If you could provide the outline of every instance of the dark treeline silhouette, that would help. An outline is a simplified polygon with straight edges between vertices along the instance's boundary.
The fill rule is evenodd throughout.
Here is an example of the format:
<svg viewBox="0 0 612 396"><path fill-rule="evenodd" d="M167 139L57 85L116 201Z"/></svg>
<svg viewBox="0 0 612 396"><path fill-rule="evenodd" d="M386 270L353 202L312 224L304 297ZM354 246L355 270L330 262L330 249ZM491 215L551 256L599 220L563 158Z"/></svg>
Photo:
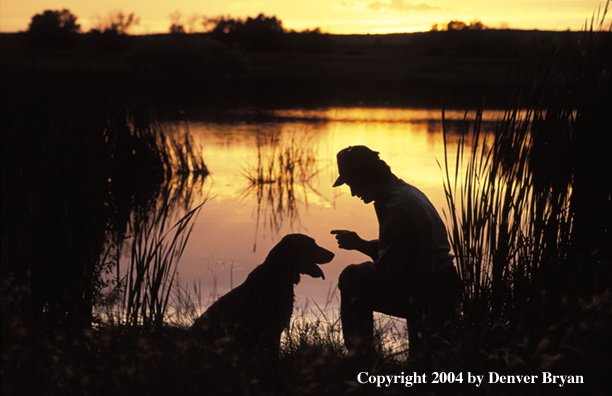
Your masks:
<svg viewBox="0 0 612 396"><path fill-rule="evenodd" d="M482 22L478 21L471 22L469 25L461 21L455 20L454 21L450 21L447 25L447 29L450 30L484 30L486 27Z"/></svg>
<svg viewBox="0 0 612 396"><path fill-rule="evenodd" d="M28 29L28 37L27 44L32 47L39 48L67 48L75 46L80 29L80 25L76 23L77 17L68 10L64 9L60 11L47 10L40 14L33 16Z"/></svg>
<svg viewBox="0 0 612 396"><path fill-rule="evenodd" d="M105 20L100 20L96 27L90 30L87 36L87 45L92 48L97 49L119 51L126 50L132 46L133 38L129 36L129 29L133 26L139 24L139 18L133 13L127 15L122 12L110 13Z"/></svg>
<svg viewBox="0 0 612 396"><path fill-rule="evenodd" d="M79 45L95 49L122 51L130 48L134 40L129 37L129 29L141 21L134 13L126 14L122 12L111 13L105 19L101 19L97 25L85 34L80 34L84 39L79 39L80 25L76 24L77 17L68 10L46 10L41 14L34 15L26 33L28 46L34 48L73 48ZM290 51L323 52L330 49L330 41L328 35L321 33L318 28L301 32L284 30L281 21L274 16L269 17L259 13L258 17L250 17L243 19L229 17L205 18L204 26L211 26L206 35L230 48L236 46L247 51L261 52L266 51ZM170 27L169 32L173 35L187 35L184 26L175 21Z"/></svg>
<svg viewBox="0 0 612 396"><path fill-rule="evenodd" d="M299 32L285 29L281 20L274 16L262 14L244 19L222 16L204 19L204 26L208 33L186 33L184 26L177 21L173 22L168 32L175 36L205 36L229 48L249 52L289 52L328 53L342 51L347 45L350 51L379 51L394 49L410 55L437 56L514 57L535 54L559 44L564 34L578 41L579 32L559 32L552 37L551 32L493 29L476 20L469 23L454 19L442 26L433 25L430 32L406 34L372 35L344 35L338 36L322 33L319 28ZM129 29L140 22L134 14L112 13L84 35L76 22L78 18L68 10L48 10L34 16L26 34L26 45L37 48L65 48L82 47L105 50L126 51L139 41L140 37L129 37Z"/></svg>
<svg viewBox="0 0 612 396"><path fill-rule="evenodd" d="M260 13L255 19L250 17L243 21L239 19L220 17L215 21L215 26L210 33L213 38L227 45L239 44L244 46L247 50L254 51L279 51L282 47L282 37L285 32L282 26L282 22L275 17L268 17Z"/></svg>
<svg viewBox="0 0 612 396"><path fill-rule="evenodd" d="M389 34L385 35L358 35L332 36L332 44L334 53L341 49L355 53L377 53L395 51L396 54L408 57L435 57L440 58L457 57L461 60L471 58L485 62L490 59L531 58L545 58L550 56L552 49L560 45L564 42L578 42L582 36L582 32L562 32L492 29L475 30L467 29L460 30L435 30L426 32Z"/></svg>
<svg viewBox="0 0 612 396"><path fill-rule="evenodd" d="M579 40L580 32L559 32L554 34L544 31L498 30L489 28L479 21L465 22L453 19L440 29L436 23L429 32L406 34L372 35L345 35L337 36L322 33L318 28L300 32L285 30L281 20L274 16L260 15L243 19L224 16L203 19L207 33L186 33L184 26L177 21L170 26L170 36L208 37L230 49L256 53L271 52L335 53L344 51L375 53L392 50L412 56L460 56L506 58L525 56L550 56L545 51L568 39ZM81 47L125 52L137 44L141 37L129 36L129 29L139 23L139 18L132 13L128 15L121 12L112 13L87 33L82 35L75 15L68 10L57 11L48 10L34 16L26 34L26 45L38 48L68 48Z"/></svg>
<svg viewBox="0 0 612 396"><path fill-rule="evenodd" d="M128 35L129 28L139 23L139 18L133 13L127 15L122 12L111 13L107 18L101 19L97 25L87 33L83 40L80 25L76 23L78 18L66 8L62 10L46 10L41 14L37 14L33 17L26 33L26 46L33 48L73 48L81 46L83 41L88 48L108 50L127 50L133 41Z"/></svg>
<svg viewBox="0 0 612 396"><path fill-rule="evenodd" d="M329 36L321 33L319 29L307 30L302 32L288 31L283 28L282 21L274 16L270 17L260 14L254 18L249 17L244 20L227 17L209 18L208 23L215 26L209 31L212 38L228 46L239 45L249 51L257 52L272 51L276 52L286 50L304 50L310 52L324 52L329 50L330 46Z"/></svg>
<svg viewBox="0 0 612 396"><path fill-rule="evenodd" d="M89 33L73 33L72 50L42 51L24 49L23 45L34 32L0 36L15 56L55 64L59 61L69 68L73 59L76 68L101 68L116 74L116 78L135 81L166 111L207 106L222 107L243 106L286 107L354 105L439 107L443 104L455 108L477 108L486 95L487 106L498 108L505 105L511 89L509 82L525 77L517 72L529 62L538 62L549 57L562 42L580 40L581 32L525 31L487 28L475 20L469 24L451 20L445 30L406 34L366 35L339 35L323 34L318 29L300 32L288 31L277 17L264 15L243 19L229 17L205 18L206 33L194 33L193 23L188 29L181 25L179 16L174 16L171 33L138 36L129 34L129 29L137 20L136 16L117 13ZM522 91L526 99L532 96L526 91Z"/></svg>

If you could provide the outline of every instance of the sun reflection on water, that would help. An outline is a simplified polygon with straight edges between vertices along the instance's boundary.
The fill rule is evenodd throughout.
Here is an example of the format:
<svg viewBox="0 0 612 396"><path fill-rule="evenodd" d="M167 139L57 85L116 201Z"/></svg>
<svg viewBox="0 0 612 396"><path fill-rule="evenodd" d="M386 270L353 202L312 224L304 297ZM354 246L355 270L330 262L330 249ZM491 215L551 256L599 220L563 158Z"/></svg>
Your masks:
<svg viewBox="0 0 612 396"><path fill-rule="evenodd" d="M336 152L350 145L365 145L379 152L395 174L424 191L441 213L446 204L442 182L442 171L437 163L444 164L444 149L440 110L362 109L326 109L322 110L289 110L277 113L280 122L221 124L191 121L188 125L196 146L201 148L210 175L205 186L210 199L203 207L178 270L184 283L200 283L204 295L215 286L220 296L242 282L253 268L262 262L270 249L287 233L298 232L310 235L322 246L337 254L332 262L323 266L326 280L304 277L296 289L296 306L309 299L324 307L329 288L336 288L338 274L346 265L365 261L366 257L356 252L339 250L330 229L352 229L367 239L377 238L378 226L373 208L352 197L347 187L331 188L337 176ZM458 121L464 117L462 113L450 116Z"/></svg>

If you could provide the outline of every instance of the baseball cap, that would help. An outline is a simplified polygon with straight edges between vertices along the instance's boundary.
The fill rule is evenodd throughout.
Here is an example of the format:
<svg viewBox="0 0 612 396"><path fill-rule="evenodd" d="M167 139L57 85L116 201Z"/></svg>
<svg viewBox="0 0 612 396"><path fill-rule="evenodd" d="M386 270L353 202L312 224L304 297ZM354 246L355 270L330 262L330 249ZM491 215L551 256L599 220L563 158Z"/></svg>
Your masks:
<svg viewBox="0 0 612 396"><path fill-rule="evenodd" d="M356 146L350 146L338 152L337 157L339 176L333 185L334 188L347 182L348 179L356 175L358 175L367 169L373 166L376 162L380 161L379 152L374 151L363 145Z"/></svg>

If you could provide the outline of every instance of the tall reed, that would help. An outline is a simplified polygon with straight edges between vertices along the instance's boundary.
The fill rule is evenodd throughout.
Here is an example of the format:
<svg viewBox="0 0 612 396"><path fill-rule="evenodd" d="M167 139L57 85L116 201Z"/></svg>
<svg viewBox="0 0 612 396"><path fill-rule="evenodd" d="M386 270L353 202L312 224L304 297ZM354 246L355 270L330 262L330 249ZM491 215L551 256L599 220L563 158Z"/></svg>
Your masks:
<svg viewBox="0 0 612 396"><path fill-rule="evenodd" d="M130 256L127 270L126 289L124 301L126 312L125 320L127 325L135 325L142 324L146 327L163 324L177 273L177 263L180 259L193 228L194 221L203 203L190 211L169 228L170 217L172 207L166 197L160 204L161 205L154 213L135 213L129 223L129 232L131 236ZM119 271L119 263L116 270Z"/></svg>
<svg viewBox="0 0 612 396"><path fill-rule="evenodd" d="M570 41L555 49L553 56L541 64L533 64L526 84L517 87L513 103L490 131L484 130L481 110L476 113L471 133L460 136L455 162L451 163L450 153L445 153L444 180L452 245L455 252L459 271L464 283L463 318L466 325L486 324L515 331L541 329L561 320L558 307L570 301L602 292L608 285L602 279L610 279L610 198L612 191L610 182L597 176L603 169L612 169L610 158L606 151L611 147L612 87L609 67L612 44L610 30L604 31L608 5L599 16L599 30L585 29L583 39L575 47ZM450 133L447 124L443 122L445 143Z"/></svg>
<svg viewBox="0 0 612 396"><path fill-rule="evenodd" d="M145 197L135 197L120 210L127 218L125 231L120 228L113 230L114 237L109 249L113 251L109 272L114 272L114 278L106 289L106 298L101 299L99 310L106 323L149 327L164 325L174 302L185 297L178 282L177 266L191 233L196 219L207 198L201 193L208 171L200 151L193 148L193 139L189 132L178 133L170 127L153 124L146 138L163 164L164 170L163 182L152 194ZM121 266L124 256L127 262L126 269ZM193 202L196 197L202 202L195 206ZM129 244L124 251L125 241Z"/></svg>

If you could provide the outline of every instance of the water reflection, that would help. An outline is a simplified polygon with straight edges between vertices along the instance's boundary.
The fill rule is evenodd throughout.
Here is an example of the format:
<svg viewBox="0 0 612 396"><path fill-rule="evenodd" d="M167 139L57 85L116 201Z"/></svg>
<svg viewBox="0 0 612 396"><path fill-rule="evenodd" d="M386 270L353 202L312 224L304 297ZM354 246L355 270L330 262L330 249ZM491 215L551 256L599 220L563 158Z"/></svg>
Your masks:
<svg viewBox="0 0 612 396"><path fill-rule="evenodd" d="M203 156L201 147L197 147L189 130L188 126L183 130L177 126L167 125L165 132L161 137L164 146L168 148L165 152L167 156L168 163L172 164L172 172L166 175L166 181L165 186L171 199L172 206L179 207L186 211L190 211L195 202L202 202L207 196L204 189L204 185L209 172Z"/></svg>
<svg viewBox="0 0 612 396"><path fill-rule="evenodd" d="M108 236L106 253L102 258L104 292L97 298L96 311L110 323L150 326L154 322L158 324L165 320L170 296L175 284L177 265L188 240L196 217L206 198L203 194L208 172L200 151L194 148L190 134L174 131L168 127L165 133L152 136L148 141L151 145L146 151L141 147L124 150L129 154L119 163L126 168L108 180L114 204L110 220L113 226ZM162 164L158 166L157 179L141 178L154 163L147 158L155 158Z"/></svg>
<svg viewBox="0 0 612 396"><path fill-rule="evenodd" d="M279 133L271 140L257 132L256 138L257 154L255 163L251 163L243 168L242 173L247 182L247 187L241 191L241 203L256 201L255 238L252 251L256 252L258 231L260 226L267 228L274 234L278 235L287 221L289 230L293 230L295 225L300 226L300 220L299 209L302 204L306 209L308 205L308 197L310 193L323 197L313 185L312 181L320 173L321 169L318 165L313 141L307 132L298 133L294 132L287 137Z"/></svg>
<svg viewBox="0 0 612 396"><path fill-rule="evenodd" d="M442 181L443 175L438 163L444 163L444 149L440 110L355 109L306 110L277 111L280 121L258 123L236 122L231 124L200 121L188 122L195 146L200 147L210 174L210 199L203 207L179 268L182 281L190 284L201 282L204 296L215 286L220 295L241 283L255 266L262 262L270 248L284 235L291 232L301 232L314 237L318 244L336 253L336 257L325 269L326 281L306 279L296 288L297 305L309 299L324 307L328 291L336 287L337 276L346 265L363 261L361 254L337 249L335 240L329 231L333 229L352 229L367 239L377 238L378 228L373 207L352 197L348 188L331 188L338 174L335 159L337 151L350 145L365 145L381 153L395 174L417 187L427 194L441 214L446 205ZM459 112L447 118L462 120L465 113ZM455 135L450 135L450 156L456 151L452 146Z"/></svg>
<svg viewBox="0 0 612 396"><path fill-rule="evenodd" d="M288 119L292 118L297 119L322 120L329 122L376 122L391 123L395 122L402 123L417 123L441 120L441 110L437 109L412 109L390 108L330 108L326 109L317 109L313 110L301 109L278 110L274 112L276 116ZM464 112L454 111L447 111L447 117L454 119L462 119Z"/></svg>

